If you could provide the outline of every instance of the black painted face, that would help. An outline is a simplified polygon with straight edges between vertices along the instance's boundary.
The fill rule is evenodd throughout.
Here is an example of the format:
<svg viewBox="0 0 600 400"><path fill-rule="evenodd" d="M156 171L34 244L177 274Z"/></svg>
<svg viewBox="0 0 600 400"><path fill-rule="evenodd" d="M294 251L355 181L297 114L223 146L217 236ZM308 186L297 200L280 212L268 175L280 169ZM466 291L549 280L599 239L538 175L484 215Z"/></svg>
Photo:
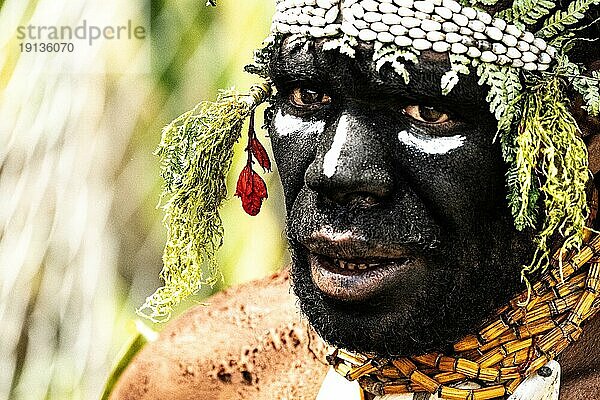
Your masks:
<svg viewBox="0 0 600 400"><path fill-rule="evenodd" d="M515 231L505 202L504 166L498 144L493 142L497 124L485 101L485 90L477 85L475 76L464 77L448 96L441 95L439 82L448 62L437 55L422 55L419 65L409 67L411 80L409 86L386 65L377 73L369 48L360 49L354 60L335 51L323 51L319 42L296 46L284 43L269 69L279 92L270 134L285 193L288 233L294 261L292 271L294 287L304 313L321 336L331 344L354 350L389 355L407 355L442 349L473 329L498 306L523 287L519 282L520 265L531 257L532 235Z"/></svg>

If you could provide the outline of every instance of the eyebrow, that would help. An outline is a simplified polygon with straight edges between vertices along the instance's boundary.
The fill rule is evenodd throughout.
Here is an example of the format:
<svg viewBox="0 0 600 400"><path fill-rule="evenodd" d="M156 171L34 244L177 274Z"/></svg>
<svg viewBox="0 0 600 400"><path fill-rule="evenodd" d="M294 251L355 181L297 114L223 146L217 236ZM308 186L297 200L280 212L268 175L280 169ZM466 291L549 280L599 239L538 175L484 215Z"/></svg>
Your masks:
<svg viewBox="0 0 600 400"><path fill-rule="evenodd" d="M316 63L315 55L313 51L303 51L299 49L299 45L293 46L287 45L284 43L270 64L269 69L271 77L276 83L287 83L288 81L303 80L307 80L312 81L321 79L323 75L321 68Z"/></svg>
<svg viewBox="0 0 600 400"><path fill-rule="evenodd" d="M487 110L488 106L485 100L485 90L477 82L475 74L461 75L458 83L447 96L441 93L441 76L451 68L448 60L435 53L422 53L417 64L407 61L405 66L411 78L407 85L401 76L396 73L388 62L377 73L372 57L372 49L364 45L357 49L354 61L334 50L324 52L318 42L309 41L292 45L285 42L276 54L270 66L271 77L276 84L283 85L299 81L306 81L327 84L334 80L334 75L341 76L343 81L351 83L356 92L366 95L372 94L375 98L387 95L418 100L425 99L434 103L444 103L456 108L468 110ZM359 68L365 64L369 65L369 69ZM357 79L356 73L361 74L363 79Z"/></svg>

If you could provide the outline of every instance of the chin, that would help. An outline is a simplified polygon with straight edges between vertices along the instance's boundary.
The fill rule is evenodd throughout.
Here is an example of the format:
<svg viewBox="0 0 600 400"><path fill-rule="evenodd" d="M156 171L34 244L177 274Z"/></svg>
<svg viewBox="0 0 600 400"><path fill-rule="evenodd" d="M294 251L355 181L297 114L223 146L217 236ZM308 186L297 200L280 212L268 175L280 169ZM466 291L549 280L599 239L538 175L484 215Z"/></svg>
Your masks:
<svg viewBox="0 0 600 400"><path fill-rule="evenodd" d="M413 355L448 350L454 342L477 328L485 318L522 288L518 280L519 261L515 257L515 246L506 241L504 249L494 248L484 254L479 250L486 247L465 239L460 244L455 241L420 251L395 248L393 252L374 253L361 249L360 256L349 254L349 249L357 246L346 246L340 251L326 252L312 242L290 239L293 262L291 271L294 291L299 300L302 312L319 335L330 345L360 352L371 353L384 357ZM507 264L515 267L507 269Z"/></svg>

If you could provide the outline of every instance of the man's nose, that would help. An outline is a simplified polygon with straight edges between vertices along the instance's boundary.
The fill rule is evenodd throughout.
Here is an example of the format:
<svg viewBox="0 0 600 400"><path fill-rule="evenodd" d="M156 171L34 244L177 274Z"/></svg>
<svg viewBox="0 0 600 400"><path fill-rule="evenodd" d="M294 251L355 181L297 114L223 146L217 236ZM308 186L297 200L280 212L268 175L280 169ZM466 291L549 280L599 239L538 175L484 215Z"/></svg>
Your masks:
<svg viewBox="0 0 600 400"><path fill-rule="evenodd" d="M348 111L341 114L336 124L332 125L326 132L323 144L319 146L315 159L308 168L305 177L305 181L308 187L328 199L339 204L366 207L382 203L392 194L394 187L394 176L390 158L391 146L385 142L385 133L378 130L378 123L371 117L355 112Z"/></svg>

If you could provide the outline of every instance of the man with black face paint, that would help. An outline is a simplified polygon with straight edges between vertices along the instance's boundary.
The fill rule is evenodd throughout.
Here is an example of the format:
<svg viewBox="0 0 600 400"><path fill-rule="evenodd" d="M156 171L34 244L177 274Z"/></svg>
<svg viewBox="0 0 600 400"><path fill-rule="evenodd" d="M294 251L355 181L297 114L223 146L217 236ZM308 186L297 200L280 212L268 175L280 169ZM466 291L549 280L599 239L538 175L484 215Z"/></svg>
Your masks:
<svg viewBox="0 0 600 400"><path fill-rule="evenodd" d="M297 318L294 299L288 292L287 273L216 296L210 310L195 308L167 328L158 341L146 347L128 368L112 398L253 398L334 399L558 399L565 400L596 398L600 393L600 351L597 343L600 321L596 318L600 241L589 228L595 225L596 188L588 174L600 171L598 153L599 62L597 45L584 40L565 46L569 32L598 38L597 24L587 25L599 11L590 1L573 22L556 27L574 5L529 5L549 19L542 23L516 11L510 4L495 7L496 19L481 9L462 6L452 0L347 0L279 1L266 61L261 66L274 86L269 132L285 195L288 235L292 254L291 283L309 327ZM335 350L327 359L340 378L331 372L325 380L324 349L312 329ZM167 391L159 384L171 381Z"/></svg>
<svg viewBox="0 0 600 400"><path fill-rule="evenodd" d="M271 68L280 95L276 103L271 138L286 197L288 232L294 258L292 274L296 294L309 321L328 342L355 350L391 355L442 349L465 334L519 288L520 261L531 257L533 247L531 234L516 231L505 203L504 166L498 145L492 142L496 128L495 118L485 110L485 94L474 78L466 79L446 98L438 94L444 61L433 56L409 70L412 76L410 87L385 66L379 74L371 63L372 50L360 49L354 61L336 52L324 52L319 44L283 48ZM482 282L490 282L482 292Z"/></svg>

